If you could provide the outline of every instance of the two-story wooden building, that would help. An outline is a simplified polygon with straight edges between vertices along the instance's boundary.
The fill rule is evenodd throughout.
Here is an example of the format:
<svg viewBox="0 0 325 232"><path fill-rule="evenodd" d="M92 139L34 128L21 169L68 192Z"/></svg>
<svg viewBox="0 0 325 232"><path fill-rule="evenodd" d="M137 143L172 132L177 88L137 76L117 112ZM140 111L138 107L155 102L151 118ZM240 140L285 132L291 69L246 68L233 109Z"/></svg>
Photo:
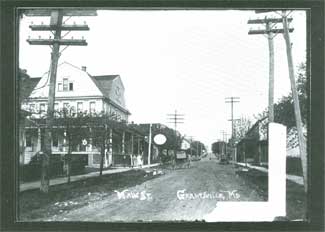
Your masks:
<svg viewBox="0 0 325 232"><path fill-rule="evenodd" d="M125 157L131 152L142 152L144 149L139 147L144 145L144 135L128 126L128 118L130 114L126 107L124 94L125 90L120 75L109 75L93 76L88 73L85 67L77 67L67 62L64 62L58 66L55 93L55 111L57 113L66 108L75 113L82 113L96 117L100 114L110 115L116 123L111 125L108 129L109 140L108 142L109 146L105 149L105 166L116 165L125 162ZM24 141L24 151L21 155L21 163L27 164L34 155L42 150L42 133L45 126L44 119L46 115L49 86L49 75L47 72L42 78L30 78L29 82L33 82L33 89L28 96L24 96L22 100L22 109L31 113L28 117L28 122L25 127L23 139ZM89 166L99 166L100 158L100 147L95 144L90 137L80 138L80 144L74 147L72 154L87 157ZM64 156L67 152L67 145L66 132L63 123L58 123L61 125L54 125L52 140L52 154ZM26 88L30 85L26 82L20 88ZM131 140L134 145L130 150ZM59 122L61 117L57 115ZM134 150L134 146L138 146Z"/></svg>

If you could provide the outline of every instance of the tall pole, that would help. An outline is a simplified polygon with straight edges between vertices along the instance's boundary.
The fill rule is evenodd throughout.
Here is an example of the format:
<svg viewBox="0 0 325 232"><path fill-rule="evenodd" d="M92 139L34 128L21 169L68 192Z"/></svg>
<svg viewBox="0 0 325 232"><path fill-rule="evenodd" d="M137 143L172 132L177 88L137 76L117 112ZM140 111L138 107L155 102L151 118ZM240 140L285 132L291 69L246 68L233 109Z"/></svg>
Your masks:
<svg viewBox="0 0 325 232"><path fill-rule="evenodd" d="M289 75L291 85L292 95L293 95L294 109L298 134L298 138L300 155L302 164L304 183L305 190L307 193L307 183L308 185L307 176L307 163L306 142L303 134L303 130L299 100L295 81L294 70L292 54L291 45L288 26L288 22L285 9L282 11L283 27L284 31L283 35L285 40L286 45L287 59L288 63Z"/></svg>
<svg viewBox="0 0 325 232"><path fill-rule="evenodd" d="M259 29L255 30L253 29L249 30L248 34L253 35L257 34L261 34L266 36L268 40L269 52L269 88L268 109L268 116L269 122L274 122L274 44L273 39L276 35L280 33L284 33L284 29L277 29L275 24L283 22L281 18L269 18L265 17L264 19L256 19L248 20L248 24L265 24L265 29ZM289 32L293 31L292 27ZM291 21L292 19L293 18L288 19Z"/></svg>
<svg viewBox="0 0 325 232"><path fill-rule="evenodd" d="M231 121L232 130L232 134L231 137L234 138L235 138L235 133L234 122L235 120L233 114L233 105L234 103L238 103L239 101L239 97L228 97L225 102L227 103L231 103L231 119L228 121Z"/></svg>
<svg viewBox="0 0 325 232"><path fill-rule="evenodd" d="M49 188L49 171L50 159L52 152L51 146L52 134L53 119L54 107L55 96L56 78L58 61L60 54L60 45L58 41L61 37L61 28L63 16L61 10L52 11L51 16L51 24L56 26L56 29L54 33L54 40L56 40L53 45L51 56L51 66L50 73L49 90L46 123L44 141L44 151L42 159L42 163L41 182L40 191L46 193L48 192Z"/></svg>
<svg viewBox="0 0 325 232"><path fill-rule="evenodd" d="M178 146L177 130L177 124L184 123L183 121L184 119L184 114L180 114L176 112L178 111L176 109L174 114L167 114L168 118L169 116L168 120L173 120L168 123L172 123L174 124L175 134L175 146L174 153L176 158L177 144Z"/></svg>
<svg viewBox="0 0 325 232"><path fill-rule="evenodd" d="M50 159L52 152L52 143L51 145L52 137L52 133L54 110L55 94L55 90L57 71L58 62L60 55L60 45L64 45L67 46L72 45L83 46L88 45L84 39L79 40L69 39L62 39L61 34L62 31L70 31L89 30L89 27L86 25L63 25L63 16L67 14L71 16L80 16L81 13L67 10L59 9L48 10L27 10L26 15L29 16L51 16L50 21L50 25L30 25L31 30L36 31L50 31L54 34L54 39L28 39L27 42L32 45L48 45L52 46L51 59L50 73L49 82L49 90L47 111L46 124L44 136L44 150L42 158L42 162L41 181L40 191L44 193L48 193L49 187L49 173ZM96 11L90 11L83 14L85 16L96 15Z"/></svg>
<svg viewBox="0 0 325 232"><path fill-rule="evenodd" d="M152 135L152 125L150 122L149 127L149 140L148 144L149 142L148 147L148 165L152 164L151 163L151 151Z"/></svg>
<svg viewBox="0 0 325 232"><path fill-rule="evenodd" d="M268 35L269 54L269 102L268 106L269 110L269 122L274 122L274 46L273 39L274 35L273 34L270 30L271 30L270 22L267 22L266 25L266 29L268 32L267 37Z"/></svg>

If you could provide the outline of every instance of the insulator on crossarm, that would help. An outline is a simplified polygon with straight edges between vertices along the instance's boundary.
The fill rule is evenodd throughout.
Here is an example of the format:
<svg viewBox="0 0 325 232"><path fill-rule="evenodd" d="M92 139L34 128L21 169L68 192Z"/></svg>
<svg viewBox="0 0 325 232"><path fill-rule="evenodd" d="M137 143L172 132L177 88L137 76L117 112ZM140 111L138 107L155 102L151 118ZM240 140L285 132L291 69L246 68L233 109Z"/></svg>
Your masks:
<svg viewBox="0 0 325 232"><path fill-rule="evenodd" d="M42 25L45 23L42 21L41 24Z"/></svg>
<svg viewBox="0 0 325 232"><path fill-rule="evenodd" d="M41 39L41 36L39 34L38 38Z"/></svg>
<svg viewBox="0 0 325 232"><path fill-rule="evenodd" d="M73 22L74 25L76 25L76 22Z"/></svg>

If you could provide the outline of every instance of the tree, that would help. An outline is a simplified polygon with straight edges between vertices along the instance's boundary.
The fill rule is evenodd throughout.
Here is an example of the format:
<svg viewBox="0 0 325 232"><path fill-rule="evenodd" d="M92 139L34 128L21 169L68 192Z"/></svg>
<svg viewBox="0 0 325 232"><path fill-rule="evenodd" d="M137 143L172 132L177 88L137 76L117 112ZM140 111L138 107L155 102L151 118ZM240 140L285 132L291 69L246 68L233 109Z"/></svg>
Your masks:
<svg viewBox="0 0 325 232"><path fill-rule="evenodd" d="M251 120L249 118L241 117L241 118L235 121L234 120L235 136L235 140L236 142L239 141L244 138L246 134L249 130L251 128L252 124Z"/></svg>
<svg viewBox="0 0 325 232"><path fill-rule="evenodd" d="M220 154L225 153L226 147L227 146L228 146L226 142L222 141L220 141L212 143L211 148L212 146L212 151L216 156L216 154Z"/></svg>
<svg viewBox="0 0 325 232"><path fill-rule="evenodd" d="M55 112L58 117L55 118L54 122L58 127L63 125L63 132L67 143L66 144L68 149L67 153L64 158L66 162L67 172L67 182L70 183L72 160L72 149L82 142L80 141L87 136L87 132L85 130L84 126L87 120L87 114L83 113L76 113L73 107L69 107L69 106Z"/></svg>
<svg viewBox="0 0 325 232"><path fill-rule="evenodd" d="M202 151L206 151L205 145L202 142L198 141L193 141L191 144L191 148L190 148L192 151L192 155L196 156L200 156L202 155Z"/></svg>
<svg viewBox="0 0 325 232"><path fill-rule="evenodd" d="M296 127L296 122L294 112L294 107L293 103L292 92L286 96L283 96L278 102L274 104L274 122L281 123L287 127L287 132L291 131L292 129ZM299 102L301 110L303 124L306 125L308 110L308 89L306 73L306 65L302 62L298 67L296 82L297 86ZM263 118L269 114L266 108L254 118L257 120ZM267 124L263 125L266 130Z"/></svg>

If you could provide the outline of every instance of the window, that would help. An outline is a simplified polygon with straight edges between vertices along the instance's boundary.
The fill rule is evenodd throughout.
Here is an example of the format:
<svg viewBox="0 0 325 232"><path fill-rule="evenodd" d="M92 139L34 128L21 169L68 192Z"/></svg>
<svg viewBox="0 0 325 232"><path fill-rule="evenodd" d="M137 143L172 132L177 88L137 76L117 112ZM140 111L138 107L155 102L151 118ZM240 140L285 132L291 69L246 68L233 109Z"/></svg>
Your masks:
<svg viewBox="0 0 325 232"><path fill-rule="evenodd" d="M35 104L30 104L29 107L29 108L32 113L35 109Z"/></svg>
<svg viewBox="0 0 325 232"><path fill-rule="evenodd" d="M32 137L30 132L28 131L25 132L26 143L26 147L32 147Z"/></svg>
<svg viewBox="0 0 325 232"><path fill-rule="evenodd" d="M60 104L56 103L54 105L54 114L57 118L59 115L59 105Z"/></svg>
<svg viewBox="0 0 325 232"><path fill-rule="evenodd" d="M56 111L56 113L59 109L59 105L60 104L56 103L54 105L54 111Z"/></svg>
<svg viewBox="0 0 325 232"><path fill-rule="evenodd" d="M73 91L73 83L71 83L73 82L69 83L69 91Z"/></svg>
<svg viewBox="0 0 325 232"><path fill-rule="evenodd" d="M57 132L53 132L55 133L52 133L52 146L54 147L58 147L58 136Z"/></svg>
<svg viewBox="0 0 325 232"><path fill-rule="evenodd" d="M71 114L74 116L76 112L75 107L73 106L71 106L70 109Z"/></svg>
<svg viewBox="0 0 325 232"><path fill-rule="evenodd" d="M68 91L68 78L63 78L63 91Z"/></svg>
<svg viewBox="0 0 325 232"><path fill-rule="evenodd" d="M62 84L63 83L58 83L58 91L63 91Z"/></svg>
<svg viewBox="0 0 325 232"><path fill-rule="evenodd" d="M80 113L78 112L83 112L83 102L78 102L77 105L77 112Z"/></svg>
<svg viewBox="0 0 325 232"><path fill-rule="evenodd" d="M43 103L41 104L40 105L40 113L44 113L45 111L45 104Z"/></svg>
<svg viewBox="0 0 325 232"><path fill-rule="evenodd" d="M95 102L90 102L89 109L90 113L94 113L95 111Z"/></svg>

